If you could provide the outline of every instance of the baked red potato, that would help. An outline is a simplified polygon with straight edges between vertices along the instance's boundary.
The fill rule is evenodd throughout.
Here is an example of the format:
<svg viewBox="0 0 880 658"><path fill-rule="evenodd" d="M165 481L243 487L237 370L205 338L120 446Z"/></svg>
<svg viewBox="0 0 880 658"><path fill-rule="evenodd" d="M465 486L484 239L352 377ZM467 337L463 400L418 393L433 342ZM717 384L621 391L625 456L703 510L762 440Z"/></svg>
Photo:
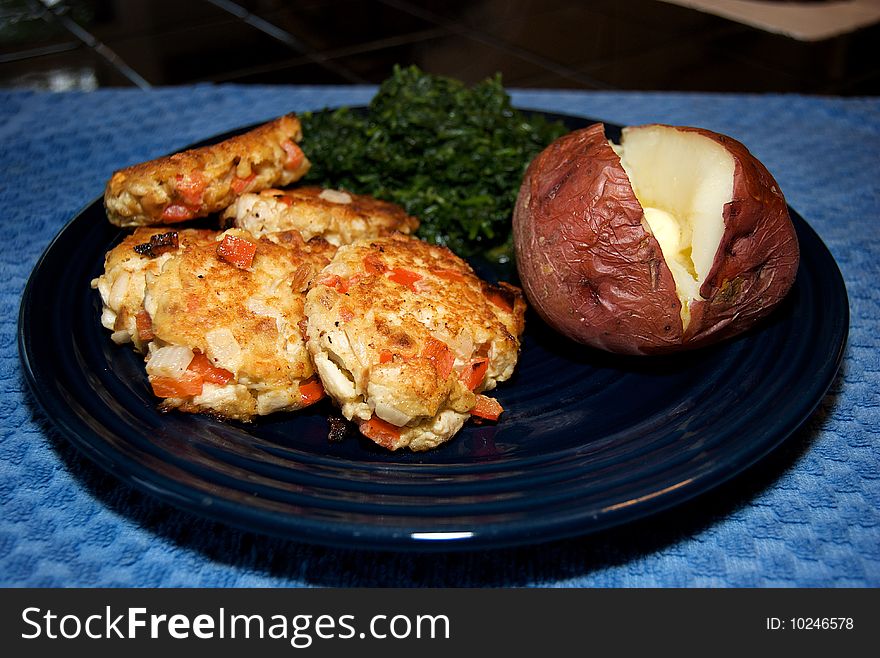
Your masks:
<svg viewBox="0 0 880 658"><path fill-rule="evenodd" d="M768 313L784 298L795 280L799 258L798 243L785 200L774 178L743 144L727 136L699 128L652 125L624 128L620 146L610 144L601 123L561 136L536 157L527 169L512 219L518 271L528 299L544 320L561 333L579 342L613 352L635 354L663 353L703 346L743 332Z"/></svg>

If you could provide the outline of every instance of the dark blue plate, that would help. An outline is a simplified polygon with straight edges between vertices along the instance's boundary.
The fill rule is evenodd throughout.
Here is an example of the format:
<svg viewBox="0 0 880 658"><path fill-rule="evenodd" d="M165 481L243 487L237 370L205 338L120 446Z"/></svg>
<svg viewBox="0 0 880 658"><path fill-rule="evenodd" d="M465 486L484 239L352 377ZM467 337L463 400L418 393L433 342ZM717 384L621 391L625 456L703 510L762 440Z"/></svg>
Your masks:
<svg viewBox="0 0 880 658"><path fill-rule="evenodd" d="M90 458L124 481L174 505L235 526L309 542L360 548L458 549L530 543L592 532L669 508L715 486L750 466L794 432L818 405L838 370L848 331L848 303L843 279L829 251L801 217L792 212L801 248L801 266L791 294L767 320L747 334L713 348L669 357L631 358L608 355L566 341L530 314L517 374L496 390L506 412L498 424L469 425L449 444L424 454L387 453L354 435L339 443L328 443L328 414L333 410L326 401L303 412L278 415L247 425L180 413L160 413L146 381L142 359L129 348L114 345L100 323L100 300L89 284L102 270L104 254L124 233L107 222L100 198L79 213L48 247L29 280L20 311L19 346L24 369L35 396L53 423ZM588 119L565 117L571 128L588 124Z"/></svg>

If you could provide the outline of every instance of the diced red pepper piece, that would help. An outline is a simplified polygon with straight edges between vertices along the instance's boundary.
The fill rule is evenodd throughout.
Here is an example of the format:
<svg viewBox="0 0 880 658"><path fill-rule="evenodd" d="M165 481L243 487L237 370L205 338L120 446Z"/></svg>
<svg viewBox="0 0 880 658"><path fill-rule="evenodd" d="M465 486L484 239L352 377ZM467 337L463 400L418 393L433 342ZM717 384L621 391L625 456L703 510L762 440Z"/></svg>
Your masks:
<svg viewBox="0 0 880 658"><path fill-rule="evenodd" d="M231 184L231 187L235 194L241 194L248 190L250 186L256 177L256 173L252 173L249 177L245 178L233 177Z"/></svg>
<svg viewBox="0 0 880 658"><path fill-rule="evenodd" d="M390 350L384 349L380 351L379 360L379 364L383 364L391 362L393 359L393 354Z"/></svg>
<svg viewBox="0 0 880 658"><path fill-rule="evenodd" d="M256 251L257 245L249 240L232 235L226 235L217 247L217 254L219 258L241 269L246 269L252 266Z"/></svg>
<svg viewBox="0 0 880 658"><path fill-rule="evenodd" d="M364 257L363 261L365 272L368 274L382 274L387 271L387 267L381 259L377 255L370 253Z"/></svg>
<svg viewBox="0 0 880 658"><path fill-rule="evenodd" d="M186 207L197 208L202 204L205 190L207 186L207 182L201 171L193 170L187 175L181 174L177 174L175 178L175 186L176 194Z"/></svg>
<svg viewBox="0 0 880 658"><path fill-rule="evenodd" d="M184 398L201 394L203 387L203 379L198 373L192 370L186 370L179 379L162 376L150 376L149 379L153 392L157 397L166 398Z"/></svg>
<svg viewBox="0 0 880 658"><path fill-rule="evenodd" d="M145 309L141 309L136 315L136 327L138 334L138 338L143 341L147 341L152 340L155 336L153 331L151 318L149 314Z"/></svg>
<svg viewBox="0 0 880 658"><path fill-rule="evenodd" d="M388 278L398 284L407 287L414 292L418 292L414 284L422 278L420 274L401 268L394 268L387 273Z"/></svg>
<svg viewBox="0 0 880 658"><path fill-rule="evenodd" d="M455 355L445 343L435 338L429 338L423 351L422 356L433 361L436 370L439 377L444 380L451 374L455 359Z"/></svg>
<svg viewBox="0 0 880 658"><path fill-rule="evenodd" d="M362 434L382 446L389 449L393 449L395 443L399 440L401 435L400 428L374 415L368 420L360 423L359 428Z"/></svg>
<svg viewBox="0 0 880 658"><path fill-rule="evenodd" d="M220 385L225 385L235 376L232 372L216 366L212 363L204 353L197 352L187 369L197 373L202 377L204 382Z"/></svg>
<svg viewBox="0 0 880 658"><path fill-rule="evenodd" d="M303 406L308 406L317 402L325 396L325 392L321 383L318 379L313 377L300 383L299 388L301 399Z"/></svg>
<svg viewBox="0 0 880 658"><path fill-rule="evenodd" d="M268 188L260 191L260 196L272 198L282 203L287 206L293 205L293 198L285 193L285 191L277 188Z"/></svg>
<svg viewBox="0 0 880 658"><path fill-rule="evenodd" d="M350 281L347 279L334 274L328 274L320 277L317 281L317 283L323 285L336 289L339 293L343 294L347 293L349 289Z"/></svg>
<svg viewBox="0 0 880 658"><path fill-rule="evenodd" d="M486 375L488 368L488 358L476 358L469 363L461 373L460 378L465 387L472 391L476 389L483 381Z"/></svg>
<svg viewBox="0 0 880 658"><path fill-rule="evenodd" d="M173 204L166 207L160 216L160 219L165 223L172 223L184 221L191 219L195 216L195 210L185 205L177 204Z"/></svg>
<svg viewBox="0 0 880 658"><path fill-rule="evenodd" d="M489 290L487 294L488 299L494 304L506 312L512 312L513 308L509 297L505 295L501 292L496 290Z"/></svg>
<svg viewBox="0 0 880 658"><path fill-rule="evenodd" d="M431 273L442 279L450 281L464 281L464 275L462 272L455 270L443 268L432 268Z"/></svg>
<svg viewBox="0 0 880 658"><path fill-rule="evenodd" d="M284 168L290 170L294 170L300 167L306 157L300 147L291 140L287 139L280 144L287 154L287 158L284 163Z"/></svg>
<svg viewBox="0 0 880 658"><path fill-rule="evenodd" d="M493 398L488 397L484 395L476 395L476 403L474 407L470 412L471 415L490 420L496 421L504 411L499 402Z"/></svg>

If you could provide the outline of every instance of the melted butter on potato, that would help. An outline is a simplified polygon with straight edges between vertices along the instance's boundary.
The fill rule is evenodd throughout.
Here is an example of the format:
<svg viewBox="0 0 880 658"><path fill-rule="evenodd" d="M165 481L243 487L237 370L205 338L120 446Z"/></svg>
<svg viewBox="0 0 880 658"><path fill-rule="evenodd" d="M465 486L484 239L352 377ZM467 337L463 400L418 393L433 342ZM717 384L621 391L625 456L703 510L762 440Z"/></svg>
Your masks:
<svg viewBox="0 0 880 658"><path fill-rule="evenodd" d="M691 302L702 298L699 291L713 264L724 232L723 206L731 199L735 164L732 156L722 145L696 132L684 132L668 126L652 125L624 129L621 145L614 148L629 179L636 197L644 209L644 218L659 244L665 260L672 273L681 305L681 318L685 330L689 324Z"/></svg>
<svg viewBox="0 0 880 658"><path fill-rule="evenodd" d="M655 207L645 206L644 211L644 217L651 231L659 244L665 260L673 276L676 286L676 292L681 302L681 315L683 327L687 327L690 320L690 300L699 297L699 280L695 270L692 258L692 249L690 245L682 247L682 222L670 213Z"/></svg>

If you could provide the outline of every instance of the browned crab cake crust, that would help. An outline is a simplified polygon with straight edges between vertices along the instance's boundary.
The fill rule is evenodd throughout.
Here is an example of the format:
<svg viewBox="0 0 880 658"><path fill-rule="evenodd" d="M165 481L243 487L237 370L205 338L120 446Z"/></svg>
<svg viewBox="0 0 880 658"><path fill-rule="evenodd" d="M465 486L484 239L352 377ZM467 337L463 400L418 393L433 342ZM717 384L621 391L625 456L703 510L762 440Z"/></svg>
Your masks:
<svg viewBox="0 0 880 658"><path fill-rule="evenodd" d="M309 169L310 163L296 143L302 139L301 125L295 115L289 114L244 133L213 145L185 151L132 166L115 172L107 183L104 198L105 209L111 223L121 226L137 226L178 222L219 212L230 206L238 195L245 192L289 184L301 178Z"/></svg>
<svg viewBox="0 0 880 658"><path fill-rule="evenodd" d="M106 254L103 274L91 282L92 287L99 291L102 301L101 321L103 326L113 332L112 337L113 341L120 344L131 342L138 351L145 351L148 342L152 337L143 315L139 330L137 318L139 312L143 314L146 276L158 273L165 262L180 251L198 244L214 244L217 231L190 229L175 230L165 227L160 228L139 228ZM150 240L155 236L167 236L166 242L177 242L177 247L162 247L149 250Z"/></svg>
<svg viewBox="0 0 880 658"><path fill-rule="evenodd" d="M316 236L322 237L335 245L349 244L358 239L386 236L396 232L411 234L418 228L419 222L415 217L408 215L401 206L369 196L311 186L306 186L283 190L272 189L241 195L223 216L234 219L235 225L257 235L290 230L298 230L306 240Z"/></svg>
<svg viewBox="0 0 880 658"><path fill-rule="evenodd" d="M362 433L388 449L426 450L449 440L462 426L476 403L478 394L511 377L517 360L526 307L519 289L504 283L496 287L480 280L466 263L448 250L404 235L360 241L341 248L313 284L306 301L308 348L325 389L340 407L345 417L358 423ZM380 419L379 425L393 431L376 433L374 418Z"/></svg>
<svg viewBox="0 0 880 658"><path fill-rule="evenodd" d="M299 323L304 322L303 306L309 281L329 262L336 248L320 238L305 243L295 232L277 243L255 238L236 228L218 235L213 243L190 248L167 260L158 274L147 278L145 307L150 316L155 337L150 346L146 369L155 387L154 376L164 376L151 368L152 360L162 347L182 347L205 356L211 366L227 372L230 378L224 383L204 383L200 394L165 399L162 406L190 412L208 412L225 417L245 420L276 411L296 409L315 401L299 387L308 384L314 373ZM252 264L244 269L218 256L218 247L227 236L246 241L255 248Z"/></svg>

